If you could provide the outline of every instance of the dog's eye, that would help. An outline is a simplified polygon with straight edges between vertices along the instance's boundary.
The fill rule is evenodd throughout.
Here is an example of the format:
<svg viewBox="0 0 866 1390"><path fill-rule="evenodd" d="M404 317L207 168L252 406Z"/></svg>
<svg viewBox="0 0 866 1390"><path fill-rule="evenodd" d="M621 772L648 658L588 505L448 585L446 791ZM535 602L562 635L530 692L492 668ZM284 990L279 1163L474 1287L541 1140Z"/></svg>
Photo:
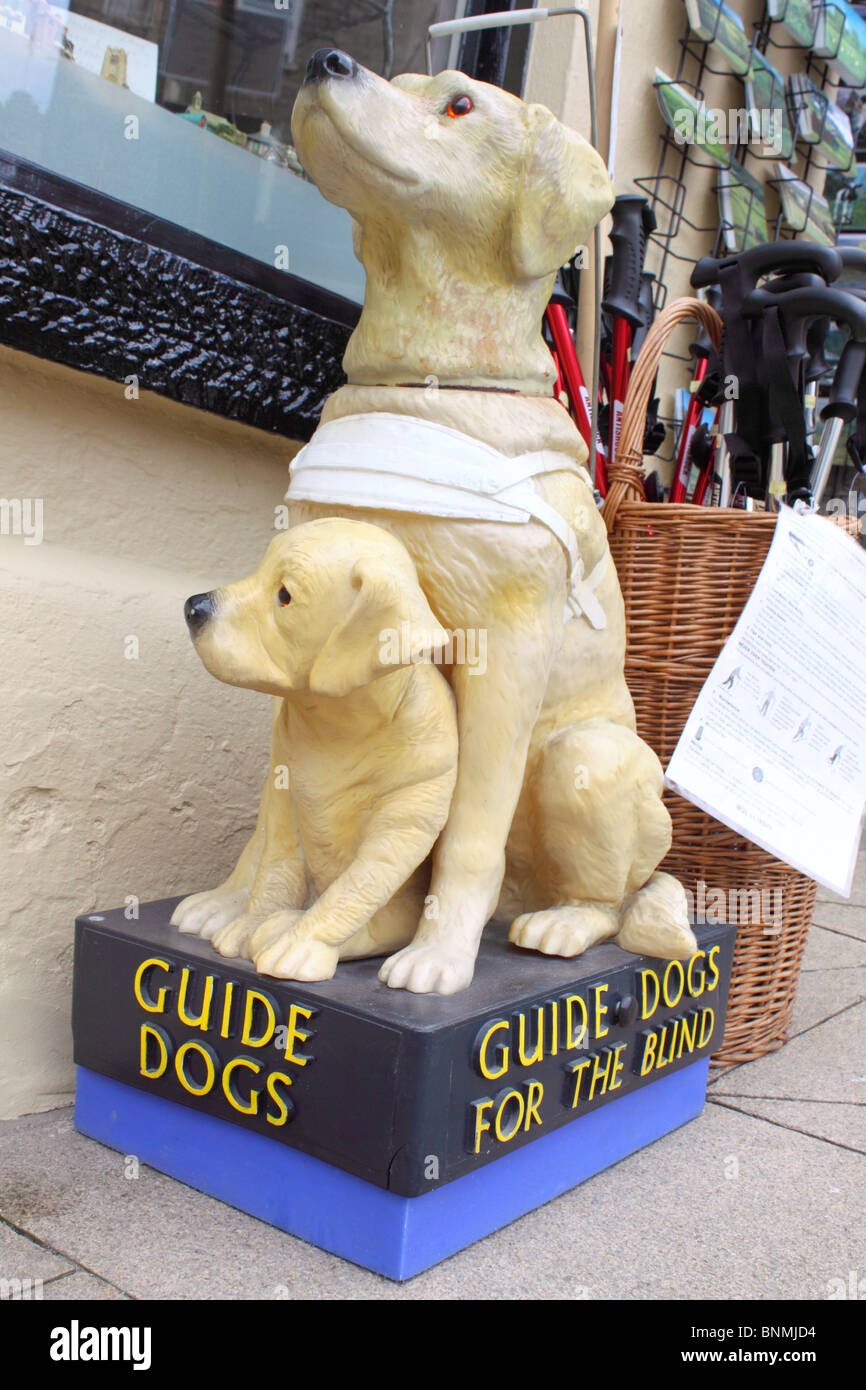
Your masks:
<svg viewBox="0 0 866 1390"><path fill-rule="evenodd" d="M452 99L448 104L446 110L448 116L454 118L465 115L471 112L473 108L473 103L471 99L468 95L462 95Z"/></svg>
<svg viewBox="0 0 866 1390"><path fill-rule="evenodd" d="M287 606L291 601L291 595L285 586L281 586L278 591L277 595L278 601L281 606Z"/></svg>

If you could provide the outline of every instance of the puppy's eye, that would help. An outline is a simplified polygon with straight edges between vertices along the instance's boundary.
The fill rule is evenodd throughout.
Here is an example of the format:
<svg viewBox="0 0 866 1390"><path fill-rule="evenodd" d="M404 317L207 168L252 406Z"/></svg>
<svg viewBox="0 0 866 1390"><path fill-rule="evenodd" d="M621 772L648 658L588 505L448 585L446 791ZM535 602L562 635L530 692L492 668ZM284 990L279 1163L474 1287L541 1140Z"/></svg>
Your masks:
<svg viewBox="0 0 866 1390"><path fill-rule="evenodd" d="M448 104L446 111L448 116L454 118L468 114L473 110L473 103L471 99L468 95L462 95L452 99Z"/></svg>
<svg viewBox="0 0 866 1390"><path fill-rule="evenodd" d="M278 591L277 595L278 601L281 606L287 606L291 601L291 595L285 586L281 586Z"/></svg>

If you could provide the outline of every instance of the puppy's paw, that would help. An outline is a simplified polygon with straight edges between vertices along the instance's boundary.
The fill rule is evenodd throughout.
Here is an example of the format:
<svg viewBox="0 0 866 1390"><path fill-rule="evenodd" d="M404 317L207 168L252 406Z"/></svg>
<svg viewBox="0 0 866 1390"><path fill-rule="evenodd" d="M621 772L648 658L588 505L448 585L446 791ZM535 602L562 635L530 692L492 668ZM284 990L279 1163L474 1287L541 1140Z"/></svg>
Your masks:
<svg viewBox="0 0 866 1390"><path fill-rule="evenodd" d="M250 895L249 890L231 890L222 888L193 894L183 899L176 907L169 922L184 934L196 934L205 939L210 939L225 925L231 922L246 910Z"/></svg>
<svg viewBox="0 0 866 1390"><path fill-rule="evenodd" d="M475 956L458 955L445 947L428 943L413 943L387 959L378 972L378 978L392 988L403 988L416 993L436 993L444 995L456 993L468 987L474 976Z"/></svg>
<svg viewBox="0 0 866 1390"><path fill-rule="evenodd" d="M221 927L214 934L211 939L213 947L223 956L249 959L249 947L254 934L263 921L262 913L247 913L242 914Z"/></svg>
<svg viewBox="0 0 866 1390"><path fill-rule="evenodd" d="M288 944L292 930L304 915L303 910L283 910L263 918L259 916L258 921L247 944L247 958L254 961L269 947L280 940Z"/></svg>
<svg viewBox="0 0 866 1390"><path fill-rule="evenodd" d="M614 935L620 926L616 909L603 904L584 903L562 906L547 910L524 914L515 919L509 930L509 941L522 948L535 950L545 954L570 958L581 954L591 945Z"/></svg>
<svg viewBox="0 0 866 1390"><path fill-rule="evenodd" d="M334 976L339 958L339 949L318 941L299 939L293 932L287 936L282 935L253 959L257 972L278 978L312 982L328 980Z"/></svg>

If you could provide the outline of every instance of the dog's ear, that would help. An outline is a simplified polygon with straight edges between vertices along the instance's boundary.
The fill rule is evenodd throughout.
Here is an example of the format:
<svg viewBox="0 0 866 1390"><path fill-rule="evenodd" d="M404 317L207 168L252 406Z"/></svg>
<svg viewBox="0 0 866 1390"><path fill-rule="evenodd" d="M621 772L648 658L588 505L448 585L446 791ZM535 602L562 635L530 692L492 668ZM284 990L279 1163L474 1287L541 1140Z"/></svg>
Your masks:
<svg viewBox="0 0 866 1390"><path fill-rule="evenodd" d="M512 229L512 257L517 276L522 279L537 279L554 272L585 244L591 230L611 208L614 200L612 187L603 159L584 138L557 120L547 108L539 104L528 104L523 113L527 127L522 168L516 185Z"/></svg>
<svg viewBox="0 0 866 1390"><path fill-rule="evenodd" d="M315 693L340 698L393 668L412 664L447 646L450 637L436 620L416 580L395 574L392 557L384 553L380 558L359 560L352 570L352 584L357 593L348 612L332 631L313 664L309 679L310 690Z"/></svg>

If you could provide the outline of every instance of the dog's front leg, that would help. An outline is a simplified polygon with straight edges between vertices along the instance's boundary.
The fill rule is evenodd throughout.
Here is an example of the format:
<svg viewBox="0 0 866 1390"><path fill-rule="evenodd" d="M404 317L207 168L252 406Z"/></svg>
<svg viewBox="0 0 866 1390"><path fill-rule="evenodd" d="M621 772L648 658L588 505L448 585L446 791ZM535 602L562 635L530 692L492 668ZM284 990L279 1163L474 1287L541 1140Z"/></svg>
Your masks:
<svg viewBox="0 0 866 1390"><path fill-rule="evenodd" d="M539 609L527 609L509 624L502 622L487 629L487 664L484 673L473 667L454 667L452 678L458 709L459 756L457 782L447 823L434 852L431 897L412 943L386 961L378 974L386 984L419 992L455 993L471 983L482 931L496 907L504 873L506 841L521 790L530 739L562 632L562 597Z"/></svg>
<svg viewBox="0 0 866 1390"><path fill-rule="evenodd" d="M308 896L308 877L301 845L289 775L289 739L286 710L282 702L273 723L271 739L271 762L260 813L262 844L254 879L245 910L221 926L212 936L212 945L225 957L247 956L253 934L259 925L279 911L300 917Z"/></svg>
<svg viewBox="0 0 866 1390"><path fill-rule="evenodd" d="M332 978L336 968L342 946L362 930L374 915L390 901L429 852L446 818L454 784L454 773L451 769L439 777L411 788L411 802L404 793L390 798L378 807L352 862L299 919L297 913L278 913L261 924L250 941L249 954L259 972L281 978L312 981Z"/></svg>
<svg viewBox="0 0 866 1390"><path fill-rule="evenodd" d="M260 800L254 833L247 842L234 868L226 880L216 888L195 893L181 900L177 905L169 922L184 934L196 934L211 940L221 928L235 920L247 909L266 843L268 823L273 809L275 793L273 771L285 721L284 701L276 696L273 701L270 749L270 767Z"/></svg>

